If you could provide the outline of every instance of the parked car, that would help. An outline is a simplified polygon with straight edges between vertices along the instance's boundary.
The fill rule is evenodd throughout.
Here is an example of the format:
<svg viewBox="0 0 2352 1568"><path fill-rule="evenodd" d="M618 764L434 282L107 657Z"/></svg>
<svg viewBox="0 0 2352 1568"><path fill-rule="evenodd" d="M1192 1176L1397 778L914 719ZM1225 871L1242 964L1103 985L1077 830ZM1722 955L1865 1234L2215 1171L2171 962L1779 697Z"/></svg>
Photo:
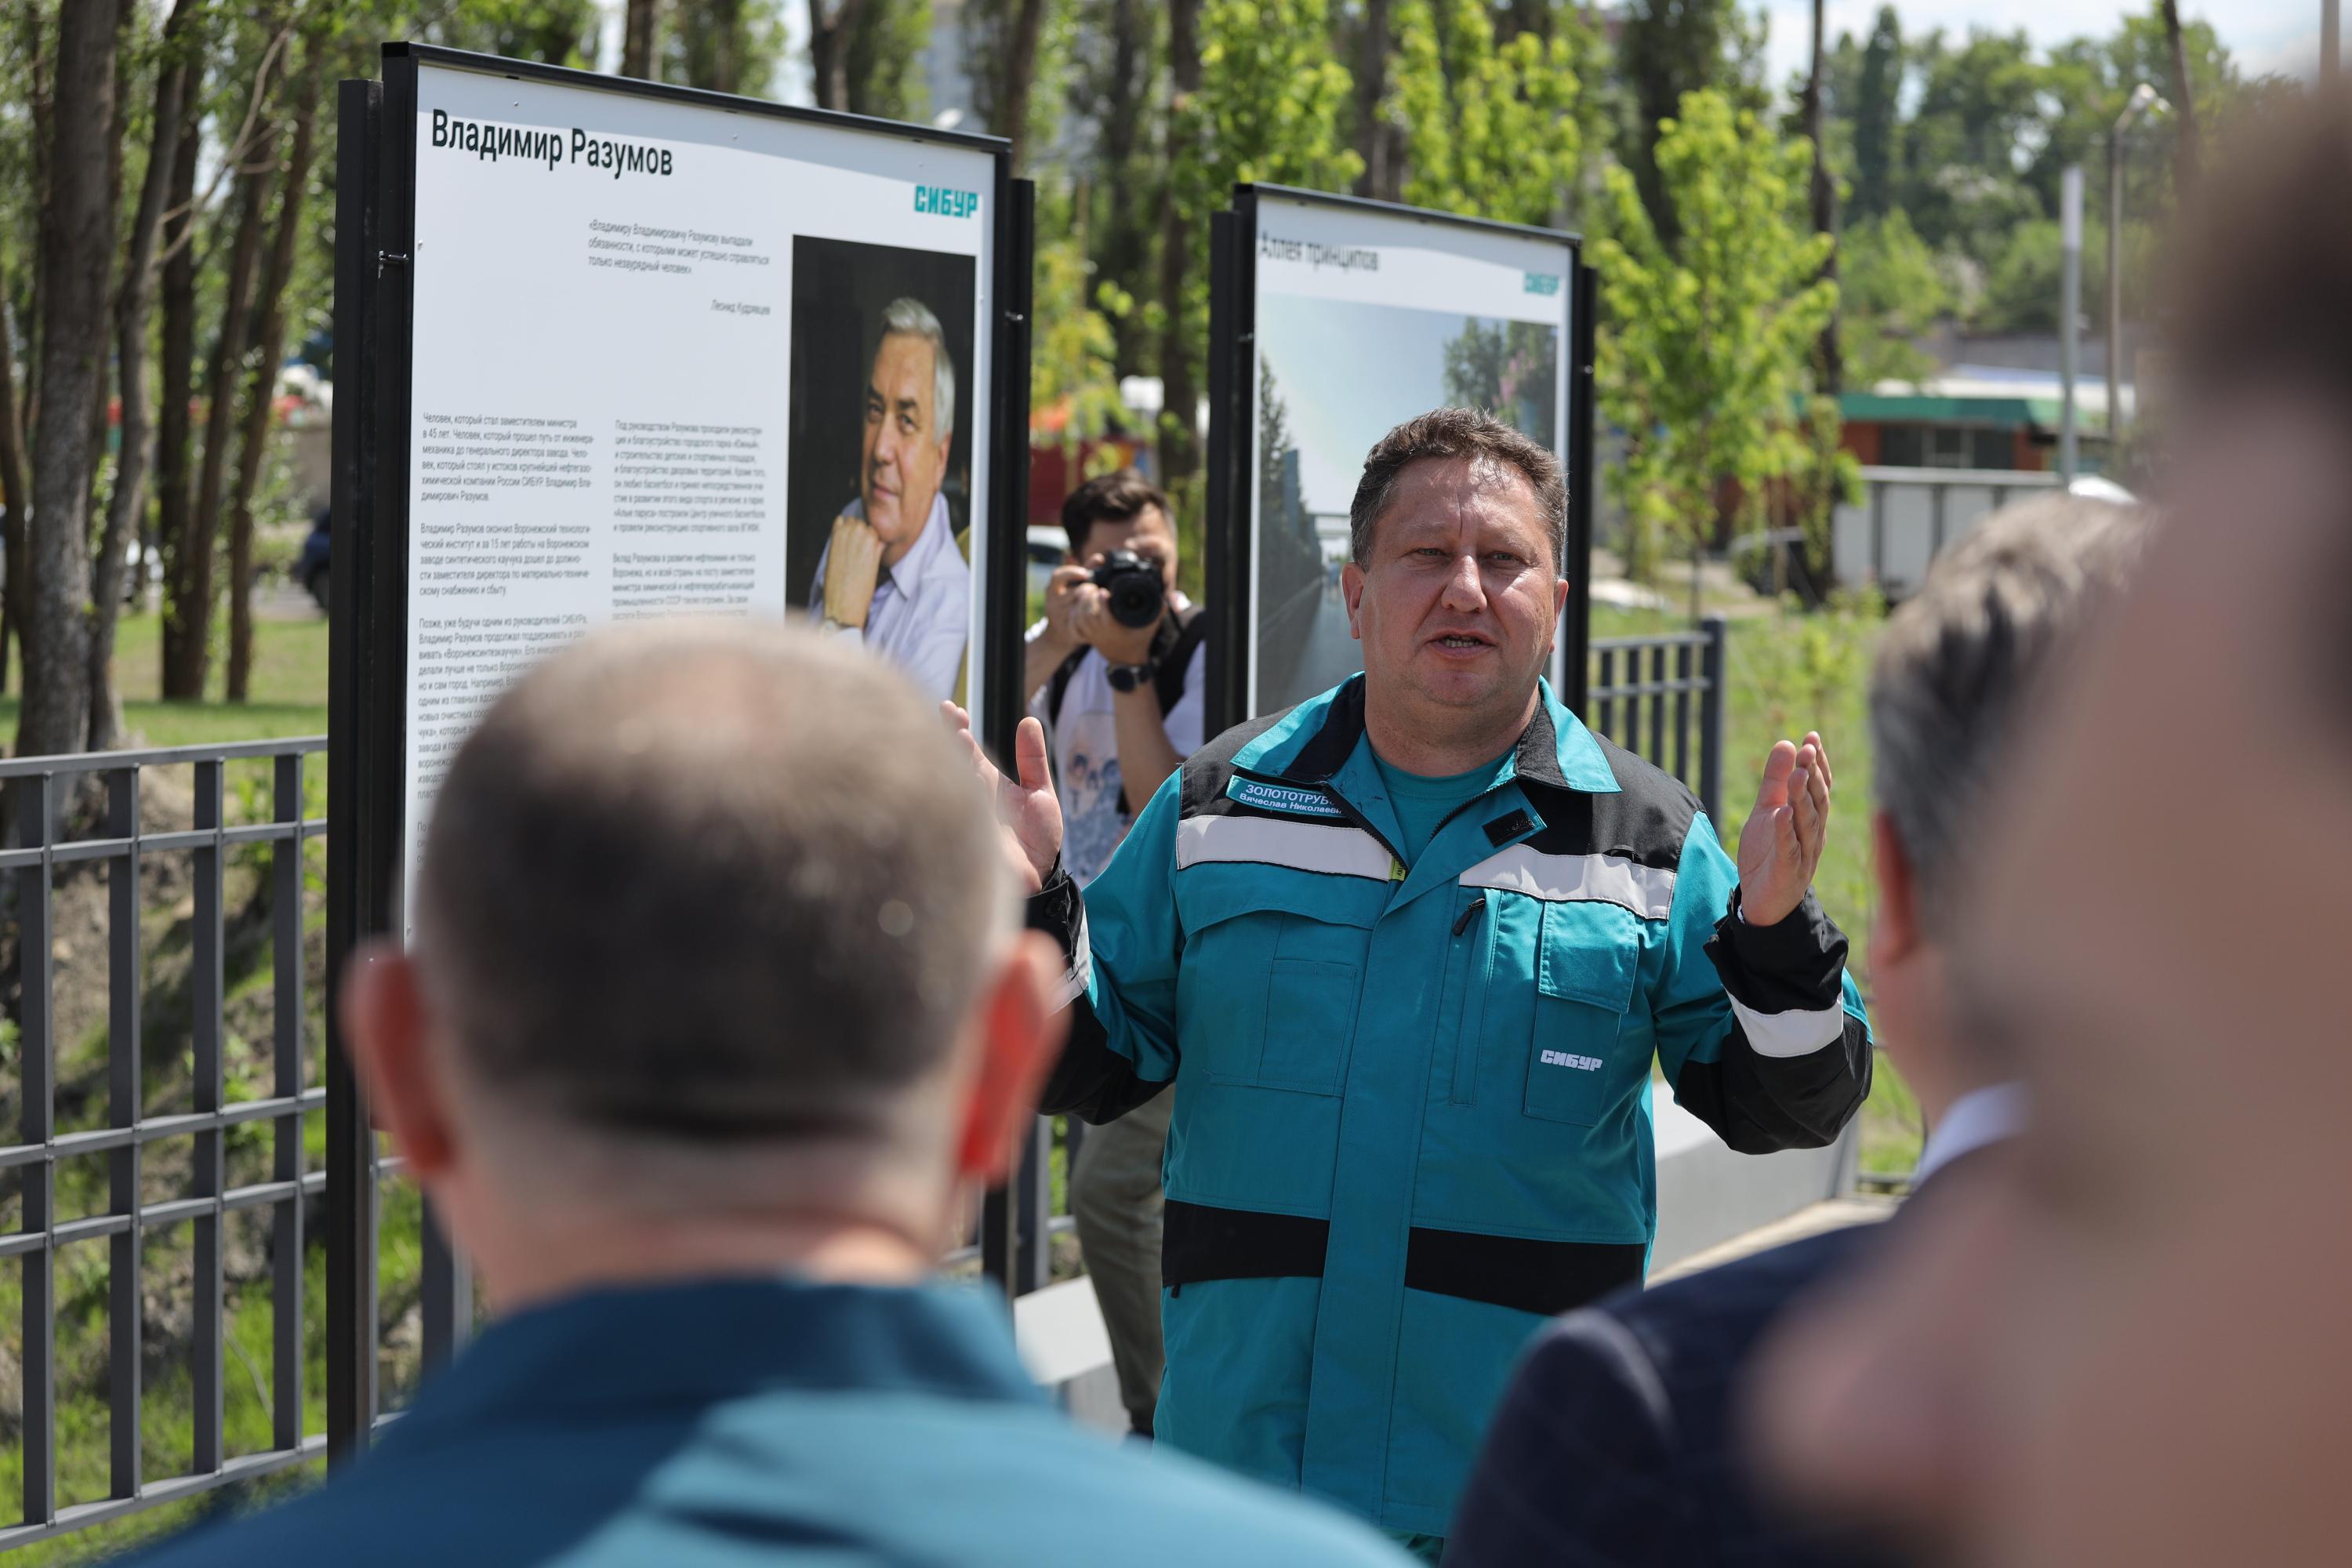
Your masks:
<svg viewBox="0 0 2352 1568"><path fill-rule="evenodd" d="M1029 596L1034 600L1042 596L1055 569L1063 563L1066 552L1067 534L1060 526L1033 523L1027 526L1025 544Z"/></svg>

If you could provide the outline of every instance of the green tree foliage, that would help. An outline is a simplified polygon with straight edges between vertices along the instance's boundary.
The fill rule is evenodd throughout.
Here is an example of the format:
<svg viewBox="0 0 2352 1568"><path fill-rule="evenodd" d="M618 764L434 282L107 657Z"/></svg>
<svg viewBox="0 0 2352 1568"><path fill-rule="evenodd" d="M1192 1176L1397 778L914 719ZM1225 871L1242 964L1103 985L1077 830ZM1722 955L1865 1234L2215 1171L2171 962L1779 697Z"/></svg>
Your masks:
<svg viewBox="0 0 2352 1568"><path fill-rule="evenodd" d="M1352 78L1330 49L1331 20L1327 0L1207 0L1199 13L1200 89L1171 103L1167 151L1168 199L1180 221L1170 232L1191 247L1180 300L1162 300L1152 322L1154 330L1173 327L1162 339L1166 353L1181 353L1187 363L1181 369L1163 361L1160 370L1171 388L1201 386L1207 328L1208 270L1205 249L1211 215L1225 206L1236 182L1266 183L1336 191L1348 189L1362 166L1345 132ZM1165 418L1183 417L1172 405Z"/></svg>
<svg viewBox="0 0 2352 1568"><path fill-rule="evenodd" d="M1600 344L1600 384L1608 417L1627 435L1623 461L1612 477L1627 511L1627 568L1638 576L1654 576L1666 539L1696 546L1713 531L1718 483L1735 480L1750 506L1759 506L1770 482L1799 473L1807 464L1807 440L1795 417L1815 339L1836 306L1837 286L1816 277L1832 240L1805 231L1800 216L1811 152L1802 140L1780 138L1716 91L1685 94L1679 115L1662 123L1656 151L1662 194L1675 217L1675 239L1662 240L1630 173L1614 167L1606 174L1613 233L1595 245L1606 311Z"/></svg>
<svg viewBox="0 0 2352 1568"><path fill-rule="evenodd" d="M1387 112L1405 129L1411 158L1402 197L1413 205L1532 225L1549 225L1558 217L1563 192L1576 178L1583 145L1581 79L1590 63L1590 34L1570 18L1547 37L1529 29L1499 43L1485 0L1409 0L1397 9L1397 47Z"/></svg>
<svg viewBox="0 0 2352 1568"><path fill-rule="evenodd" d="M1036 260L1034 283L1031 393L1032 419L1051 413L1046 424L1052 434L1042 440L1074 454L1079 443L1108 432L1122 416L1114 323L1133 311L1133 297L1112 284L1097 284L1082 232L1075 223L1075 195L1065 183L1040 186ZM1034 428L1032 444L1042 444Z"/></svg>
<svg viewBox="0 0 2352 1568"><path fill-rule="evenodd" d="M1951 310L1953 295L1937 258L1912 227L1906 215L1898 209L1883 217L1864 219L1846 227L1840 243L1842 347L1850 385L1865 391L1881 380L1919 381L1934 372L1936 361L1915 343Z"/></svg>
<svg viewBox="0 0 2352 1568"><path fill-rule="evenodd" d="M594 69L598 58L602 16L595 0L472 0L454 9L436 29L438 39L455 47L574 68Z"/></svg>
<svg viewBox="0 0 2352 1568"><path fill-rule="evenodd" d="M1336 191L1347 188L1362 167L1344 132L1351 76L1329 49L1330 20L1328 0L1210 0L1201 15L1202 90L1181 111L1175 174L1176 197L1201 218L1204 236L1206 214L1223 205L1235 182L1282 184Z"/></svg>
<svg viewBox="0 0 2352 1568"><path fill-rule="evenodd" d="M1665 121L1675 115L1687 92L1711 89L1738 100L1738 106L1761 109L1750 88L1753 64L1761 46L1760 32L1751 31L1736 0L1635 0L1626 9L1617 46L1616 63L1623 110L1617 147L1618 160L1631 173L1654 230L1669 245L1676 237L1673 205L1664 193L1655 149Z"/></svg>
<svg viewBox="0 0 2352 1568"><path fill-rule="evenodd" d="M764 97L770 90L785 46L782 0L668 0L660 39L662 78L666 80L721 91Z"/></svg>
<svg viewBox="0 0 2352 1568"><path fill-rule="evenodd" d="M2016 226L1991 258L1972 323L1978 330L1993 332L2057 332L2063 268L2063 237L2059 222L2039 219ZM2126 310L2150 300L2158 261L2158 230L2152 225L2127 218L2123 233L2123 293ZM2084 222L2081 305L2092 336L2104 335L2106 307L2106 224L2100 216L2087 216Z"/></svg>
<svg viewBox="0 0 2352 1568"><path fill-rule="evenodd" d="M2041 132L2042 122L2042 76L2026 37L1978 31L1956 48L1933 33L1918 46L1922 82L1917 110L1902 131L1898 200L1921 237L1938 250L1965 246L1972 237L2000 232L2042 213L2041 205L2021 180L2017 151Z"/></svg>
<svg viewBox="0 0 2352 1568"><path fill-rule="evenodd" d="M920 120L928 111L928 91L918 64L930 39L933 15L929 0L869 0L860 10L847 43L848 108L854 112L897 120Z"/></svg>
<svg viewBox="0 0 2352 1568"><path fill-rule="evenodd" d="M1884 217L1893 202L1895 159L1898 152L1900 97L1904 67L1903 42L1898 16L1892 5L1882 6L1862 55L1852 103L1852 142L1854 168L1852 210L1857 217Z"/></svg>

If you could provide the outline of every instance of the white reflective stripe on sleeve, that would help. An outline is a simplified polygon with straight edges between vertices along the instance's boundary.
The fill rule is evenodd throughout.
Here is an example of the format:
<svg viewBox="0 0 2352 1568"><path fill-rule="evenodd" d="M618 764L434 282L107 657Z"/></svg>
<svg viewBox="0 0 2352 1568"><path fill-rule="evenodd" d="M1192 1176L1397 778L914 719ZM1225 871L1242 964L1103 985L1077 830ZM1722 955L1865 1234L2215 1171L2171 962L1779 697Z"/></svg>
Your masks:
<svg viewBox="0 0 2352 1568"><path fill-rule="evenodd" d="M1244 862L1267 864L1312 872L1388 880L1394 862L1389 851L1370 836L1353 826L1320 825L1276 818L1220 816L1193 817L1180 822L1176 837L1176 863L1178 869L1210 862Z"/></svg>
<svg viewBox="0 0 2352 1568"><path fill-rule="evenodd" d="M1091 956L1086 915L1082 908L1072 944L1072 955L1068 968L1057 990L1050 1010L1058 1011L1069 1005L1086 994L1090 982Z"/></svg>
<svg viewBox="0 0 2352 1568"><path fill-rule="evenodd" d="M1784 1058L1811 1054L1842 1038L1846 1013L1841 1004L1818 1011L1788 1011L1773 1014L1759 1013L1730 996L1731 1005L1751 1047L1759 1056Z"/></svg>
<svg viewBox="0 0 2352 1568"><path fill-rule="evenodd" d="M1676 874L1670 869L1643 866L1619 856L1545 854L1522 844L1511 846L1468 868L1458 879L1460 886L1515 891L1549 901L1606 901L1620 905L1646 920L1667 920L1673 903Z"/></svg>

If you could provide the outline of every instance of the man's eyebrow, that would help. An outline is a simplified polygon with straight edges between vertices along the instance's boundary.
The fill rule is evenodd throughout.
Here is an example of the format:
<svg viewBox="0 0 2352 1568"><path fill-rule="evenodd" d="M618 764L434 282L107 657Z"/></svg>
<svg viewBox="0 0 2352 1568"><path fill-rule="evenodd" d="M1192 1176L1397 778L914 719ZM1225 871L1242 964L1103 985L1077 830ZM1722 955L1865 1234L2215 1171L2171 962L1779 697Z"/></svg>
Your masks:
<svg viewBox="0 0 2352 1568"><path fill-rule="evenodd" d="M895 405L897 410L911 415L919 415L920 411L919 399L912 396L898 398Z"/></svg>

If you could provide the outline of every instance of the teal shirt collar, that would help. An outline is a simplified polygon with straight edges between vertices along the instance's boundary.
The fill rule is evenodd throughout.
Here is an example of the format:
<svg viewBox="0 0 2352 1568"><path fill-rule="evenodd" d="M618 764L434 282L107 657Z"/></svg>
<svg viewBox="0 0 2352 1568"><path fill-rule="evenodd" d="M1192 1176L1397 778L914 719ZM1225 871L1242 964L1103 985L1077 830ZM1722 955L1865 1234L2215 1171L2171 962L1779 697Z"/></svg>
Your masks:
<svg viewBox="0 0 2352 1568"><path fill-rule="evenodd" d="M1377 779L1363 716L1363 675L1358 674L1338 687L1291 710L1235 754L1235 765L1305 784L1339 783L1343 789L1367 773ZM1496 779L1497 786L1515 779L1586 794L1618 794L1621 788L1596 738L1557 699L1547 680L1539 680L1538 710Z"/></svg>

